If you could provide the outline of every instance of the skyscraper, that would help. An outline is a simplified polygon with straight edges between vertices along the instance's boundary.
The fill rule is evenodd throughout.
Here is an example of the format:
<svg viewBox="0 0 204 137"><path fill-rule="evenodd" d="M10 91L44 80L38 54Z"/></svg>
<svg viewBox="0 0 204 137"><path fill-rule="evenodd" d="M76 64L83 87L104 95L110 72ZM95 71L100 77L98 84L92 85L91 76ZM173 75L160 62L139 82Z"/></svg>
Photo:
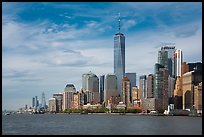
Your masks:
<svg viewBox="0 0 204 137"><path fill-rule="evenodd" d="M168 68L168 51L164 50L160 50L162 51L158 51L158 63L162 65L166 68Z"/></svg>
<svg viewBox="0 0 204 137"><path fill-rule="evenodd" d="M63 93L54 93L53 96L53 98L57 99L56 100L56 112L62 112L63 98Z"/></svg>
<svg viewBox="0 0 204 137"><path fill-rule="evenodd" d="M125 73L125 77L126 75L130 81L130 100L132 104L132 87L135 87L136 85L136 73Z"/></svg>
<svg viewBox="0 0 204 137"><path fill-rule="evenodd" d="M127 108L130 107L130 103L131 105L130 100L130 79L129 81L128 77L125 76L122 80L122 100L124 104L125 104Z"/></svg>
<svg viewBox="0 0 204 137"><path fill-rule="evenodd" d="M140 75L139 82L139 87L140 91L141 99L146 98L147 98L147 80L146 75L142 75L141 77Z"/></svg>
<svg viewBox="0 0 204 137"><path fill-rule="evenodd" d="M160 49L168 52L168 68L169 74L172 78L174 74L173 75L174 69L173 65L174 61L174 53L176 49L175 50L175 46L163 46L164 47L160 47L162 48ZM169 43L169 45L173 44L171 43Z"/></svg>
<svg viewBox="0 0 204 137"><path fill-rule="evenodd" d="M114 72L116 75L117 76L118 88L119 95L121 96L122 92L121 90L122 86L122 80L125 75L125 38L124 33L123 35L120 31L120 16L119 14L118 23L118 33L115 34L114 39Z"/></svg>
<svg viewBox="0 0 204 137"><path fill-rule="evenodd" d="M72 84L67 84L64 90L63 97L63 111L66 109L71 109L73 106L73 95L76 91L75 86Z"/></svg>
<svg viewBox="0 0 204 137"><path fill-rule="evenodd" d="M118 89L117 82L117 78L115 74L108 74L105 76L104 87L104 97L105 105L107 105L109 99L113 96L118 96Z"/></svg>
<svg viewBox="0 0 204 137"><path fill-rule="evenodd" d="M153 89L154 91L154 75L153 74L149 74L147 78L147 98L153 98L154 96Z"/></svg>
<svg viewBox="0 0 204 137"><path fill-rule="evenodd" d="M101 75L99 81L99 85L100 99L101 104L104 100L104 83L105 75Z"/></svg>
<svg viewBox="0 0 204 137"><path fill-rule="evenodd" d="M82 75L82 87L85 93L88 93L88 96L89 95L93 94L93 99L92 99L91 98L92 98L91 96L89 101L90 101L92 101L88 103L91 103L93 101L93 103L98 103L100 101L99 88L99 80L97 76L93 73L90 71L87 73ZM89 93L87 92L91 92Z"/></svg>
<svg viewBox="0 0 204 137"><path fill-rule="evenodd" d="M46 104L45 95L43 91L42 96L42 103L41 101L42 105L42 108L46 109Z"/></svg>
<svg viewBox="0 0 204 137"><path fill-rule="evenodd" d="M175 69L175 77L180 76L181 78L182 70L181 72L182 68L182 66L181 68L182 64L183 57L181 49L177 49L174 54L174 59L175 67L174 65Z"/></svg>

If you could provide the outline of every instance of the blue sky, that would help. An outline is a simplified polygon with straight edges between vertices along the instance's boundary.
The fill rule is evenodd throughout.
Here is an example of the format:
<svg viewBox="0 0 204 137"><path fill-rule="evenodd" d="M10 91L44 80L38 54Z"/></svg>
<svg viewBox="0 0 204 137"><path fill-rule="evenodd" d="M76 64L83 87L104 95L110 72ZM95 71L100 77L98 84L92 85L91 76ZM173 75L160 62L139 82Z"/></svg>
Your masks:
<svg viewBox="0 0 204 137"><path fill-rule="evenodd" d="M117 15L120 11L121 19L121 31L126 35L126 72L137 72L137 84L140 75L147 75L154 72L154 65L157 61L157 55L162 43L175 43L176 48L183 50L183 59L187 62L202 62L202 2L196 2L142 2L47 2L2 2L2 86L2 108L16 110L26 104L31 107L32 97L37 96L41 100L42 91L44 92L47 100L55 93L62 92L67 83L73 83L78 91L82 86L81 82L82 74L91 71L99 76L102 74L113 73L113 37L117 30Z"/></svg>

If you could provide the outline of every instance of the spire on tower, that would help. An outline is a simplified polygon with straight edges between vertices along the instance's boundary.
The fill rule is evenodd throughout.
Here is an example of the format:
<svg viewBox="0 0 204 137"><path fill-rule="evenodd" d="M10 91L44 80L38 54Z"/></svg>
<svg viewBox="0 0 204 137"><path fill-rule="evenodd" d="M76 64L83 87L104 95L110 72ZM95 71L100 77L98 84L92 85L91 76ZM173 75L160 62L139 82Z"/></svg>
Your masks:
<svg viewBox="0 0 204 137"><path fill-rule="evenodd" d="M118 13L118 33L120 33L120 13Z"/></svg>

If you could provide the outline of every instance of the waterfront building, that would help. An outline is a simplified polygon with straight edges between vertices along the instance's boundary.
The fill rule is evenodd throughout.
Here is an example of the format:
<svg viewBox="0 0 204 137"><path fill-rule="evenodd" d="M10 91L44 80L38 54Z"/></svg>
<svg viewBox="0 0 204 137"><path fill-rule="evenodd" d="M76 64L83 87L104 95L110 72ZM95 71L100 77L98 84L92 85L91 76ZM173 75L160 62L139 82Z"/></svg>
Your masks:
<svg viewBox="0 0 204 137"><path fill-rule="evenodd" d="M118 91L120 96L122 95L122 80L125 75L125 38L124 34L120 32L120 17L119 15L118 22L118 33L115 34L114 39L114 73L116 74L117 78Z"/></svg>
<svg viewBox="0 0 204 137"><path fill-rule="evenodd" d="M132 102L133 106L140 107L140 101L141 103L140 96L140 91L138 87L137 86L133 86L135 87L132 87Z"/></svg>
<svg viewBox="0 0 204 137"><path fill-rule="evenodd" d="M35 106L35 97L33 97L32 100L32 108L36 107Z"/></svg>
<svg viewBox="0 0 204 137"><path fill-rule="evenodd" d="M177 49L174 54L174 63L175 67L174 65L175 69L175 77L180 76L181 78L182 74L181 65L182 65L183 57L182 50L181 49Z"/></svg>
<svg viewBox="0 0 204 137"><path fill-rule="evenodd" d="M82 88L79 93L80 93L80 105L82 106L86 104L87 104L87 97L84 91L83 90Z"/></svg>
<svg viewBox="0 0 204 137"><path fill-rule="evenodd" d="M168 80L168 92L169 104L174 104L174 96L175 82L175 78L174 78L169 75Z"/></svg>
<svg viewBox="0 0 204 137"><path fill-rule="evenodd" d="M119 102L119 104L115 107L119 110L121 109L125 110L127 106L126 105L124 102Z"/></svg>
<svg viewBox="0 0 204 137"><path fill-rule="evenodd" d="M93 99L93 92L87 90L83 93L85 93L85 101L86 103L85 104L91 103L89 104L94 104Z"/></svg>
<svg viewBox="0 0 204 137"><path fill-rule="evenodd" d="M76 91L76 89L74 85L72 84L67 84L64 90L63 97L63 111L67 109L71 109L73 106L73 95Z"/></svg>
<svg viewBox="0 0 204 137"><path fill-rule="evenodd" d="M41 108L46 109L46 104L45 93L43 91L42 96L42 103L41 101L42 105L41 103Z"/></svg>
<svg viewBox="0 0 204 137"><path fill-rule="evenodd" d="M182 99L183 95L182 82L182 77L180 77L178 76L176 80L176 82L174 92L174 108L177 109L182 109Z"/></svg>
<svg viewBox="0 0 204 137"><path fill-rule="evenodd" d="M57 99L56 100L56 112L62 112L63 100L63 93L54 93L53 96L53 98Z"/></svg>
<svg viewBox="0 0 204 137"><path fill-rule="evenodd" d="M105 75L101 75L99 81L99 85L100 99L100 103L103 103L104 99L104 85Z"/></svg>
<svg viewBox="0 0 204 137"><path fill-rule="evenodd" d="M39 103L38 100L37 96L35 96L35 110L37 108Z"/></svg>
<svg viewBox="0 0 204 137"><path fill-rule="evenodd" d="M135 87L136 85L136 73L125 73L125 77L126 75L130 81L130 101L132 104L132 87Z"/></svg>
<svg viewBox="0 0 204 137"><path fill-rule="evenodd" d="M168 69L163 66L163 65L156 63L155 66L155 70L154 87L154 98L158 100L155 102L159 102L155 104L158 105L156 104L160 105L155 107L159 109L164 109L164 110L168 108L168 78L169 74L168 73Z"/></svg>
<svg viewBox="0 0 204 137"><path fill-rule="evenodd" d="M80 94L81 93L77 92L73 94L74 98L73 96L73 108L76 109L81 109L80 98Z"/></svg>
<svg viewBox="0 0 204 137"><path fill-rule="evenodd" d="M139 84L140 92L141 98L140 96L141 100L143 98L147 98L147 80L146 75L141 75L139 78Z"/></svg>
<svg viewBox="0 0 204 137"><path fill-rule="evenodd" d="M194 108L198 114L199 113L202 114L202 82L200 82L199 85L195 86L194 87Z"/></svg>
<svg viewBox="0 0 204 137"><path fill-rule="evenodd" d="M183 101L182 103L183 109L191 109L193 105L193 93L192 89L194 88L193 85L193 71L189 71L191 72L184 73L182 77L183 81L182 80L183 94L183 98L182 102Z"/></svg>
<svg viewBox="0 0 204 137"><path fill-rule="evenodd" d="M95 109L103 107L102 106L102 105L98 103L97 104L93 104L87 103L87 104L82 106L83 109L87 109L91 110Z"/></svg>
<svg viewBox="0 0 204 137"><path fill-rule="evenodd" d="M56 99L54 98L50 98L49 101L49 112L56 112Z"/></svg>
<svg viewBox="0 0 204 137"><path fill-rule="evenodd" d="M108 74L105 76L104 87L104 98L105 106L107 106L108 101L113 95L114 97L118 96L118 91L117 78L115 74Z"/></svg>
<svg viewBox="0 0 204 137"><path fill-rule="evenodd" d="M195 68L195 70L188 72L184 74L183 73L182 79L183 77L182 81L183 79L182 83L183 81L182 85L183 89L183 101L182 106L183 104L183 109L187 109L191 110L194 109L194 86L198 86L201 81L202 83L202 71L200 70L196 70Z"/></svg>
<svg viewBox="0 0 204 137"><path fill-rule="evenodd" d="M155 103L158 103L155 101L158 101L154 98L145 98L141 99L142 103L141 102L142 106L142 110L147 112L147 110L152 111L158 110L159 109L155 107L159 106Z"/></svg>
<svg viewBox="0 0 204 137"><path fill-rule="evenodd" d="M97 76L93 73L90 71L87 73L82 75L82 88L85 92L87 91L92 92L93 96L92 100L91 101L91 102L96 103L100 102L99 86L99 80Z"/></svg>
<svg viewBox="0 0 204 137"><path fill-rule="evenodd" d="M167 110L168 108L169 101L168 94L168 78L169 74L168 73L168 69L166 68L162 68L158 71L160 71L162 79L161 82L162 96L161 101L162 99L162 108L163 110Z"/></svg>
<svg viewBox="0 0 204 137"><path fill-rule="evenodd" d="M116 108L119 103L120 101L121 103L121 97L119 96L111 96L109 100L108 98L108 101L107 106L111 106L111 108Z"/></svg>
<svg viewBox="0 0 204 137"><path fill-rule="evenodd" d="M147 98L153 98L154 96L154 75L153 74L149 74L147 78Z"/></svg>
<svg viewBox="0 0 204 137"><path fill-rule="evenodd" d="M154 98L158 99L161 98L162 93L161 95L162 88L161 87L162 78L160 74L160 71L158 71L162 68L164 68L164 66L160 64L156 63L155 66L155 71L154 69L155 74L154 81Z"/></svg>
<svg viewBox="0 0 204 137"><path fill-rule="evenodd" d="M130 80L126 77L125 76L122 80L122 102L124 102L124 104L125 104L127 108L130 107L131 104L130 99Z"/></svg>

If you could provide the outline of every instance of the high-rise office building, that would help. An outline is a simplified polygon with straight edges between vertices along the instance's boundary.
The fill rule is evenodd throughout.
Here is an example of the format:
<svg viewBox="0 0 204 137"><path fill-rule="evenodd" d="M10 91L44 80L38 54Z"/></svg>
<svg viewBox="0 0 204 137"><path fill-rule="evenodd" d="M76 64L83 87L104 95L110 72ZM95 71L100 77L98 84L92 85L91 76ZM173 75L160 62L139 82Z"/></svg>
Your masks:
<svg viewBox="0 0 204 137"><path fill-rule="evenodd" d="M177 49L174 54L174 63L175 67L174 65L175 69L175 77L180 76L181 78L182 74L181 76L182 72L182 66L181 68L182 65L183 57L181 49Z"/></svg>
<svg viewBox="0 0 204 137"><path fill-rule="evenodd" d="M32 101L32 108L36 107L35 106L35 98L33 96Z"/></svg>
<svg viewBox="0 0 204 137"><path fill-rule="evenodd" d="M104 101L106 106L108 104L108 100L113 96L116 96L114 97L118 96L118 91L117 78L115 74L108 74L105 76L104 87Z"/></svg>
<svg viewBox="0 0 204 137"><path fill-rule="evenodd" d="M118 83L118 91L121 97L122 91L121 92L122 85L122 80L125 75L125 38L124 33L123 35L120 31L120 17L119 15L118 22L118 33L115 34L114 39L114 73L116 74Z"/></svg>
<svg viewBox="0 0 204 137"><path fill-rule="evenodd" d="M166 68L168 68L168 51L164 50L160 50L159 52L158 50L158 63L162 65Z"/></svg>
<svg viewBox="0 0 204 137"><path fill-rule="evenodd" d="M104 83L105 75L101 75L99 81L99 85L100 99L101 104L104 100Z"/></svg>
<svg viewBox="0 0 204 137"><path fill-rule="evenodd" d="M53 98L57 99L56 100L56 112L62 112L63 100L63 93L54 93L53 96Z"/></svg>
<svg viewBox="0 0 204 137"><path fill-rule="evenodd" d="M41 101L42 105L41 107L45 109L46 109L46 104L45 93L43 91L42 96L42 103Z"/></svg>
<svg viewBox="0 0 204 137"><path fill-rule="evenodd" d="M125 104L127 108L130 107L131 104L130 99L130 79L129 81L128 77L125 76L122 80L122 102Z"/></svg>
<svg viewBox="0 0 204 137"><path fill-rule="evenodd" d="M173 65L174 61L174 53L176 49L175 50L175 46L165 46L161 47L161 50L164 50L168 52L168 68L169 74L172 78L174 74L173 75L174 69Z"/></svg>
<svg viewBox="0 0 204 137"><path fill-rule="evenodd" d="M37 108L39 104L39 102L37 96L35 96L35 108Z"/></svg>
<svg viewBox="0 0 204 137"><path fill-rule="evenodd" d="M149 74L147 78L147 98L153 98L154 96L154 75L153 74Z"/></svg>
<svg viewBox="0 0 204 137"><path fill-rule="evenodd" d="M169 100L169 104L173 104L174 93L175 83L175 78L174 78L169 75L168 80L168 94Z"/></svg>
<svg viewBox="0 0 204 137"><path fill-rule="evenodd" d="M146 98L147 98L147 80L146 75L141 75L139 78L139 86L140 92L141 98L140 96L141 99Z"/></svg>
<svg viewBox="0 0 204 137"><path fill-rule="evenodd" d="M88 94L93 94L93 99L88 103L92 103L91 102L95 104L99 102L100 102L99 86L99 80L97 76L93 73L90 71L87 73L82 75L82 87L85 93L88 92L86 91L92 92Z"/></svg>
<svg viewBox="0 0 204 137"><path fill-rule="evenodd" d="M168 108L169 101L168 94L168 78L169 74L168 73L168 69L166 68L162 68L158 71L160 71L161 79L162 77L161 84L162 89L161 87L162 90L161 93L162 91L162 99L161 97L162 103L162 108L163 110L167 110Z"/></svg>
<svg viewBox="0 0 204 137"><path fill-rule="evenodd" d="M155 74L154 81L154 98L158 99L161 98L162 94L161 92L162 90L161 86L162 78L159 72L160 69L163 68L164 68L164 66L160 64L156 63L155 66L155 71L154 69Z"/></svg>
<svg viewBox="0 0 204 137"><path fill-rule="evenodd" d="M136 85L136 73L125 73L125 77L126 75L130 81L130 101L132 104L132 87L135 87Z"/></svg>
<svg viewBox="0 0 204 137"><path fill-rule="evenodd" d="M73 106L73 95L76 91L76 89L74 85L72 84L67 84L64 90L63 97L63 111L66 109L71 109Z"/></svg>
<svg viewBox="0 0 204 137"><path fill-rule="evenodd" d="M50 98L49 101L49 112L56 112L56 99L54 98Z"/></svg>

